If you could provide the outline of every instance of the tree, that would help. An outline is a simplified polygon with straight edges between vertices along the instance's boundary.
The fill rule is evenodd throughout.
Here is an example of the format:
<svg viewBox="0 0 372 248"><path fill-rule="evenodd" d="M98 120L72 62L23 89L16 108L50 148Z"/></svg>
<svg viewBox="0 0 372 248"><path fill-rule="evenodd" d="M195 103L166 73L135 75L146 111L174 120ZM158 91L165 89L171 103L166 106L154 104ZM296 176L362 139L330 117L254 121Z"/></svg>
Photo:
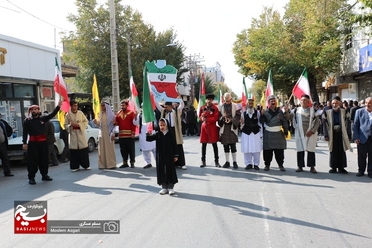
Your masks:
<svg viewBox="0 0 372 248"><path fill-rule="evenodd" d="M93 80L93 74L96 74L100 96L112 96L111 50L110 43L109 1L104 5L99 5L93 0L76 0L76 4L78 11L76 15L70 14L67 19L77 27L75 32L65 33L62 40L67 52L63 52L64 60L68 62L74 62L79 68L79 73L76 78L75 83L83 92L90 92ZM120 4L120 0L115 0L116 16L117 38L117 46L119 77L120 96L124 98L129 96L128 47L129 42L132 75L138 91L142 93L143 77L143 68L145 62L159 59L166 59L168 64L174 65L178 70L177 82L183 82L182 73L188 69L182 68L184 58L184 46L179 42L176 47L166 47L166 45L176 41L177 34L171 29L165 31L160 33L156 33L152 25L143 23L142 16L138 11L134 11L130 6L124 6Z"/></svg>
<svg viewBox="0 0 372 248"><path fill-rule="evenodd" d="M250 28L238 34L233 50L236 64L240 67L240 72L257 80L260 79L266 81L269 70L272 70L275 91L279 91L289 96L295 83L300 76L305 66L308 72L309 82L312 93L313 100L317 101L319 99L315 88L320 88L327 75L338 70L341 57L340 41L341 33L339 18L337 14L339 10L345 7L347 1L343 0L311 0L307 1L299 0L292 0L287 4L285 14L282 19L278 12L272 10L272 8L265 8L263 12L258 19L253 19Z"/></svg>

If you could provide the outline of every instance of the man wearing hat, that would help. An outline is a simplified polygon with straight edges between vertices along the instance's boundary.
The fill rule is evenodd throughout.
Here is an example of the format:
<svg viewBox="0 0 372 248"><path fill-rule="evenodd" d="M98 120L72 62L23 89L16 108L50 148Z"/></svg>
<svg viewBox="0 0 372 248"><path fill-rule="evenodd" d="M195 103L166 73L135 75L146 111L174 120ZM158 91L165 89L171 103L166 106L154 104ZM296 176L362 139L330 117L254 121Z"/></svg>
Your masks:
<svg viewBox="0 0 372 248"><path fill-rule="evenodd" d="M167 101L164 105L164 109L157 101L156 104L158 111L160 111L160 118L165 118L169 123L170 128L169 128L174 134L176 138L177 147L178 151L178 159L176 163L175 162L176 167L185 170L187 169L185 161L185 159L183 147L182 122L181 118L183 109L184 107L184 103L182 99L180 99L180 104Z"/></svg>
<svg viewBox="0 0 372 248"><path fill-rule="evenodd" d="M12 136L13 130L12 128L5 120L1 119L0 120L0 158L2 162L3 172L5 177L10 177L15 176L11 173L10 169L8 155L8 137ZM0 114L0 119L2 116L0 112Z"/></svg>
<svg viewBox="0 0 372 248"><path fill-rule="evenodd" d="M346 127L346 110L340 107L341 105L341 101L340 97L336 96L332 100L332 109L329 109L323 112L324 128L324 137L327 142L328 140L328 145L330 153L330 168L329 173L337 173L337 172L345 174L348 173L345 169L347 166L347 160L345 151L350 149L350 143L347 132Z"/></svg>
<svg viewBox="0 0 372 248"><path fill-rule="evenodd" d="M262 139L263 131L261 123L259 122L260 116L260 111L254 108L254 99L248 99L248 103L246 111L242 112L241 124L241 128L242 132L241 137L241 150L244 155L244 161L246 166L245 169L248 170L252 169L259 170L260 159L260 155L262 150Z"/></svg>
<svg viewBox="0 0 372 248"><path fill-rule="evenodd" d="M224 148L226 163L221 167L226 168L230 167L229 155L230 157L230 150L232 155L233 163L233 168L237 170L238 166L236 159L236 151L237 153L236 144L238 141L238 130L240 122L241 117L241 113L238 108L237 104L232 102L232 98L230 93L225 93L224 98L225 102L220 106L219 111L220 111L218 124L220 128L219 132L220 140Z"/></svg>
<svg viewBox="0 0 372 248"><path fill-rule="evenodd" d="M288 121L291 117L290 112L287 105L284 106L284 112L279 108L277 106L277 100L275 95L270 95L268 98L268 103L269 105L267 109L261 113L260 122L264 126L263 141L263 157L265 165L264 171L269 171L271 162L273 157L273 153L275 154L275 158L279 168L281 171L285 171L284 165L284 151L287 147L286 137L288 134Z"/></svg>
<svg viewBox="0 0 372 248"><path fill-rule="evenodd" d="M71 110L66 116L64 125L69 134L70 163L70 168L72 172L80 171L80 166L86 170L90 170L90 164L88 150L88 145L85 131L88 126L88 121L86 117L82 111L78 110L78 103L75 101L70 101Z"/></svg>
<svg viewBox="0 0 372 248"><path fill-rule="evenodd" d="M128 161L128 156L130 160L130 167L133 168L135 167L134 162L135 164L135 134L136 126L134 122L138 112L134 112L128 109L129 100L121 100L121 110L116 114L115 121L115 125L119 126L119 142L121 155L123 159L123 164L119 168L129 168Z"/></svg>
<svg viewBox="0 0 372 248"><path fill-rule="evenodd" d="M29 184L36 185L35 176L39 168L43 181L52 181L52 178L48 174L48 159L49 159L46 155L48 152L48 146L45 131L45 123L54 117L58 112L62 104L61 100L58 105L51 114L44 116L41 115L40 109L38 105L34 105L30 106L28 112L28 113L32 115L25 119L23 126L23 144L22 149L27 150L27 168L28 172Z"/></svg>
<svg viewBox="0 0 372 248"><path fill-rule="evenodd" d="M317 172L315 168L316 165L315 152L317 140L318 130L320 124L320 120L317 114L315 109L309 106L310 100L310 96L305 94L301 96L301 106L294 109L294 115L292 119L292 124L296 131L295 130L296 135L295 136L297 156L297 164L298 168L295 172L302 172L305 165L304 156L305 158L305 150L307 153L307 167L310 167L310 172L315 174Z"/></svg>
<svg viewBox="0 0 372 248"><path fill-rule="evenodd" d="M201 156L202 164L200 167L206 167L206 147L208 143L212 144L214 153L214 159L216 167L220 167L219 160L217 143L219 139L219 133L218 128L216 124L219 118L219 111L217 107L213 103L214 98L214 94L206 94L206 105L202 106L199 111L199 118L202 123L200 133L200 143L202 143L202 158Z"/></svg>

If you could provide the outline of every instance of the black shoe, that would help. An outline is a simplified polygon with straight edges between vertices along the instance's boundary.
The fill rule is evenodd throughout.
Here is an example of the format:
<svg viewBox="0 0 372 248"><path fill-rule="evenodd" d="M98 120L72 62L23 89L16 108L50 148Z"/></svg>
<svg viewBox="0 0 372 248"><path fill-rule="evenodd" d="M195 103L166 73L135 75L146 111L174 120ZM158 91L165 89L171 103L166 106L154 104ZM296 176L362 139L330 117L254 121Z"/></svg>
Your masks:
<svg viewBox="0 0 372 248"><path fill-rule="evenodd" d="M152 167L152 164L148 164L142 168L147 169Z"/></svg>
<svg viewBox="0 0 372 248"><path fill-rule="evenodd" d="M343 168L339 168L338 172L339 170L339 173L345 174L348 174L348 172Z"/></svg>
<svg viewBox="0 0 372 248"><path fill-rule="evenodd" d="M206 162L204 161L201 162L203 163L199 166L202 168L206 167Z"/></svg>
<svg viewBox="0 0 372 248"><path fill-rule="evenodd" d="M126 163L124 163L118 168L128 168L130 166Z"/></svg>
<svg viewBox="0 0 372 248"><path fill-rule="evenodd" d="M130 169L131 168L135 168L134 163L131 163Z"/></svg>
<svg viewBox="0 0 372 248"><path fill-rule="evenodd" d="M6 177L13 177L14 175L10 172L6 173L3 175Z"/></svg>
<svg viewBox="0 0 372 248"><path fill-rule="evenodd" d="M215 167L220 168L221 168L221 166L218 161L215 161Z"/></svg>
<svg viewBox="0 0 372 248"><path fill-rule="evenodd" d="M332 169L329 170L329 173L337 173L337 169L332 168Z"/></svg>
<svg viewBox="0 0 372 248"><path fill-rule="evenodd" d="M296 172L303 172L303 168L302 167L298 167L298 169L296 169Z"/></svg>
<svg viewBox="0 0 372 248"><path fill-rule="evenodd" d="M355 175L358 177L364 176L364 173L363 172L359 172Z"/></svg>
<svg viewBox="0 0 372 248"><path fill-rule="evenodd" d="M234 169L238 169L238 165L237 162L233 162L233 167Z"/></svg>
<svg viewBox="0 0 372 248"><path fill-rule="evenodd" d="M253 168L253 166L254 165L250 164L246 166L245 169L245 170L249 170Z"/></svg>
<svg viewBox="0 0 372 248"><path fill-rule="evenodd" d="M230 162L225 162L225 164L221 167L225 168L229 168L230 166Z"/></svg>
<svg viewBox="0 0 372 248"><path fill-rule="evenodd" d="M282 172L286 171L284 167L282 166L284 165L280 165L279 167L280 171L284 171Z"/></svg>
<svg viewBox="0 0 372 248"><path fill-rule="evenodd" d="M255 165L254 168L255 170L259 170L260 169L258 165Z"/></svg>
<svg viewBox="0 0 372 248"><path fill-rule="evenodd" d="M58 166L60 164L56 163L58 164L51 164L48 166Z"/></svg>
<svg viewBox="0 0 372 248"><path fill-rule="evenodd" d="M29 184L31 185L35 185L36 183L35 179L29 179Z"/></svg>
<svg viewBox="0 0 372 248"><path fill-rule="evenodd" d="M268 165L267 164L264 168L264 171L269 171L270 170L270 166Z"/></svg>
<svg viewBox="0 0 372 248"><path fill-rule="evenodd" d="M42 177L42 181L52 181L53 179L49 176L47 175Z"/></svg>
<svg viewBox="0 0 372 248"><path fill-rule="evenodd" d="M58 160L62 163L66 163L70 160L67 158L62 159Z"/></svg>

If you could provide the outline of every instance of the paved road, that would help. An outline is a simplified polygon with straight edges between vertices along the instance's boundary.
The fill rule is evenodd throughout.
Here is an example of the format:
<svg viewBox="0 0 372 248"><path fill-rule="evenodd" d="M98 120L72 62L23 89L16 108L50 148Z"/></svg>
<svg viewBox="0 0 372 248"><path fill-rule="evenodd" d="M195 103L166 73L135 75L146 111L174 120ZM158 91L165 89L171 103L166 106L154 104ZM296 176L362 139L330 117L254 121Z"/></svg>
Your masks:
<svg viewBox="0 0 372 248"><path fill-rule="evenodd" d="M329 174L327 146L323 140L319 142L316 157L318 174L312 174L307 170L302 173L296 173L296 155L294 140L289 141L285 156L286 173L279 171L274 161L271 171L244 171L243 156L238 152L239 170L217 168L213 166L212 146L207 147L207 168L200 168L200 145L197 137L185 137L185 147L188 170L178 170L179 182L175 187L176 196L158 195L159 187L156 183L155 168L143 170L144 162L138 149L135 169L97 170L97 151L90 155L92 170L88 171L70 172L68 164L64 164L50 168L50 175L55 179L51 182L42 182L39 174L36 179L38 185L32 186L28 184L26 169L21 166L13 170L14 178L0 177L0 247L181 247L371 247L372 239L371 227L372 223L370 190L372 179L367 177L357 178L356 154L347 151L349 175ZM42 234L32 235L14 234L14 200L48 200L48 220L120 220L120 234ZM225 161L221 144L219 147L221 164ZM117 162L121 161L119 152L117 149Z"/></svg>

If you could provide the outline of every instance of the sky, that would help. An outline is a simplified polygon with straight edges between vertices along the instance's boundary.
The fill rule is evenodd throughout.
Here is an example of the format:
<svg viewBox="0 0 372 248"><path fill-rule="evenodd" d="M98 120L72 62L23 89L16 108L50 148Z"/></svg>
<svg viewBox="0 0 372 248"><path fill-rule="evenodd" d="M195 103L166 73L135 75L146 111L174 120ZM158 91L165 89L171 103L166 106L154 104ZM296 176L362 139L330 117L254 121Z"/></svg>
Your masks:
<svg viewBox="0 0 372 248"><path fill-rule="evenodd" d="M237 34L250 27L251 19L259 17L263 10L264 6L271 7L283 14L285 5L290 0L271 0L249 1L237 0L223 1L191 0L185 1L163 0L122 0L121 4L130 6L141 13L144 21L153 25L157 32L161 32L173 27L178 36L176 40L182 43L186 48L185 55L199 55L202 59L201 64L212 68L218 61L225 76L225 82L237 95L241 95L243 76L238 72L239 68L235 65L232 50ZM62 46L60 42L60 31L75 30L75 26L67 21L67 14L76 14L75 0L0 0L0 34L5 35L43 45L56 48L62 51ZM252 82L247 78L247 84L249 88ZM102 5L106 0L96 0Z"/></svg>

